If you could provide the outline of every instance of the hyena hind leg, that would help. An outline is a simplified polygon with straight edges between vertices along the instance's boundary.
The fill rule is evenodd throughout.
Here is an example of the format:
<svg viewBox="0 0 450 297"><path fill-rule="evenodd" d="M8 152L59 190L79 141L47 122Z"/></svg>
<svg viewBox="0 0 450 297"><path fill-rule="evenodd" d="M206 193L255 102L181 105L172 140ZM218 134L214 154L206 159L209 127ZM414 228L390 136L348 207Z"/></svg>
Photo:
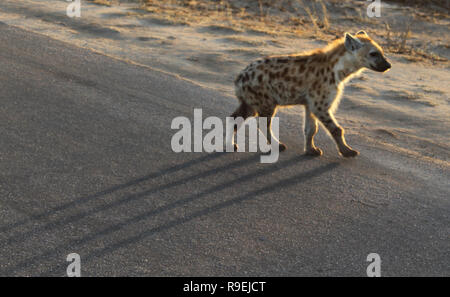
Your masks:
<svg viewBox="0 0 450 297"><path fill-rule="evenodd" d="M230 117L231 117L234 119L236 119L237 117L241 117L245 120L244 121L249 117L255 116L256 115L256 111L250 106L244 102L241 102L240 106L236 109L234 113L232 113ZM240 127L240 125L236 124L234 127L234 132L236 132Z"/></svg>
<svg viewBox="0 0 450 297"><path fill-rule="evenodd" d="M273 117L275 116L276 111L276 107L272 107L274 108L258 111L259 117L262 117L266 118L267 122L267 131L263 131L265 130L263 128L261 131L264 135L266 138L268 143L271 144L272 139L273 139L278 142L279 146L279 151L281 152L287 149L287 146L283 143L281 142L273 136L271 126Z"/></svg>
<svg viewBox="0 0 450 297"><path fill-rule="evenodd" d="M240 100L241 102L240 106L229 116L234 119L234 120L239 117L243 117L243 121L236 124L235 123L233 131L231 134L231 139L226 140L233 144L234 151L237 151L238 147L238 146L234 141L234 135L235 135L237 131L246 119L250 117L256 116L256 111L250 106L246 103L244 101Z"/></svg>
<svg viewBox="0 0 450 297"><path fill-rule="evenodd" d="M304 126L305 140L305 151L306 155L313 156L321 156L323 153L321 149L316 147L314 144L314 137L317 133L319 128L317 119L313 114L307 106L305 109L305 122Z"/></svg>

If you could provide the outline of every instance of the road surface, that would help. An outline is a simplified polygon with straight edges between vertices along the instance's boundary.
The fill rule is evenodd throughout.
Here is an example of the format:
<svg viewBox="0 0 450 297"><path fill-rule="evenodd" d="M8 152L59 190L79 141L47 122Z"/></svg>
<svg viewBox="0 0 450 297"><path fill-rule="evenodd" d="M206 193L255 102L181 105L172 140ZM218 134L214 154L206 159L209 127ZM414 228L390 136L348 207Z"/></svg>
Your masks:
<svg viewBox="0 0 450 297"><path fill-rule="evenodd" d="M347 141L362 152L360 157L349 160L339 157L330 138L322 131L315 142L326 152L322 158L303 157L301 114L297 117L281 115L281 138L289 147L275 164L261 164L258 153L174 153L171 148L171 119L180 116L193 117L193 108L203 108L203 116L227 117L237 105L236 100L171 75L70 45L0 23L0 158L0 276L65 276L68 263L65 258L71 253L80 254L82 276L366 276L368 253L380 254L382 276L449 276L449 171L442 169L438 180L421 176L414 170L410 172L374 161L376 155L390 154L372 147L355 133ZM415 165L415 159L408 159L407 163Z"/></svg>

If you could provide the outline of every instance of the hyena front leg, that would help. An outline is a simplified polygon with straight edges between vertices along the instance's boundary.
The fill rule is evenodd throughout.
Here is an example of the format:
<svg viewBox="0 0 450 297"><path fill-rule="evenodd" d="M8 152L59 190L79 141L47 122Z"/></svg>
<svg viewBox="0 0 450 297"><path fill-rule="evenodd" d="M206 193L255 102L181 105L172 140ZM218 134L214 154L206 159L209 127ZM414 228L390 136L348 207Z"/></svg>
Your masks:
<svg viewBox="0 0 450 297"><path fill-rule="evenodd" d="M323 154L322 150L314 146L314 137L318 131L319 127L318 126L318 120L310 110L308 106L306 106L305 109L305 121L304 125L305 143L305 151L307 155L315 156L319 156Z"/></svg>
<svg viewBox="0 0 450 297"><path fill-rule="evenodd" d="M354 150L349 146L347 144L344 137L344 129L339 125L331 112L320 107L316 107L314 110L314 113L320 120L324 125L333 137L335 141L342 156L347 157L356 157L359 153L358 151Z"/></svg>
<svg viewBox="0 0 450 297"><path fill-rule="evenodd" d="M262 133L263 133L267 140L268 144L271 144L272 137L275 141L277 141L279 145L279 150L280 152L286 150L287 146L274 137L273 136L271 127L272 119L275 115L276 111L276 106L273 106L269 108L260 109L258 112L259 117L263 117L266 119L267 123L267 131L263 131L266 129L260 129Z"/></svg>

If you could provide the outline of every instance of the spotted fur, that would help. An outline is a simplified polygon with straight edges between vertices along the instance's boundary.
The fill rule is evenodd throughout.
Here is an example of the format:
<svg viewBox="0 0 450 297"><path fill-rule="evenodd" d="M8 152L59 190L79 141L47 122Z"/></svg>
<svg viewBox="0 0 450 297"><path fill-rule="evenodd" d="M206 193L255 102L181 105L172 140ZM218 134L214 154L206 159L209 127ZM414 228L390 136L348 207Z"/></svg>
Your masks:
<svg viewBox="0 0 450 297"><path fill-rule="evenodd" d="M318 120L324 125L334 139L341 154L346 157L354 157L359 153L347 145L344 136L344 130L337 122L333 114L337 108L346 82L353 76L366 68L380 72L387 71L391 66L384 56L382 49L364 31L360 31L354 36L346 33L344 37L335 41L324 48L310 52L291 55L273 56L257 60L248 65L237 77L235 81L235 92L240 104L239 108L230 116L247 118L253 116L267 117L268 121L269 133L271 120L275 114L278 107L294 105L305 105L305 145L306 153L310 155L321 155L322 151L314 145L314 137L318 130ZM280 142L280 150L284 150L286 146ZM269 142L272 137L267 137Z"/></svg>

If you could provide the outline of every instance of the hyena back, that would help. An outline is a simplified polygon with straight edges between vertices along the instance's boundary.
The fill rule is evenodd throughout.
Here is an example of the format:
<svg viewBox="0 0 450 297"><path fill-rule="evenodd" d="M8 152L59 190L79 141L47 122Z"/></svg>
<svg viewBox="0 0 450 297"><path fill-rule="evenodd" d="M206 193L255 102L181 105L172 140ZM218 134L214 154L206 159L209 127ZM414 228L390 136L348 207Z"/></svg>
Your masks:
<svg viewBox="0 0 450 297"><path fill-rule="evenodd" d="M341 154L345 157L354 157L359 153L347 145L344 136L344 130L337 122L333 115L338 105L345 83L354 75L366 68L379 72L386 72L391 66L384 56L383 50L363 30L354 35L346 33L344 37L335 41L323 49L301 54L277 56L273 56L258 60L247 66L238 76L235 81L235 93L241 104L231 116L232 118L241 117L246 118L257 115L267 118L268 135L266 136L269 143L272 138L270 125L278 107L294 105L305 105L305 146L306 154L317 156L322 155L322 151L314 145L314 137L318 130L319 119L334 139ZM279 141L280 151L286 150L286 146ZM233 142L234 134L229 141ZM235 131L240 128L236 126Z"/></svg>

